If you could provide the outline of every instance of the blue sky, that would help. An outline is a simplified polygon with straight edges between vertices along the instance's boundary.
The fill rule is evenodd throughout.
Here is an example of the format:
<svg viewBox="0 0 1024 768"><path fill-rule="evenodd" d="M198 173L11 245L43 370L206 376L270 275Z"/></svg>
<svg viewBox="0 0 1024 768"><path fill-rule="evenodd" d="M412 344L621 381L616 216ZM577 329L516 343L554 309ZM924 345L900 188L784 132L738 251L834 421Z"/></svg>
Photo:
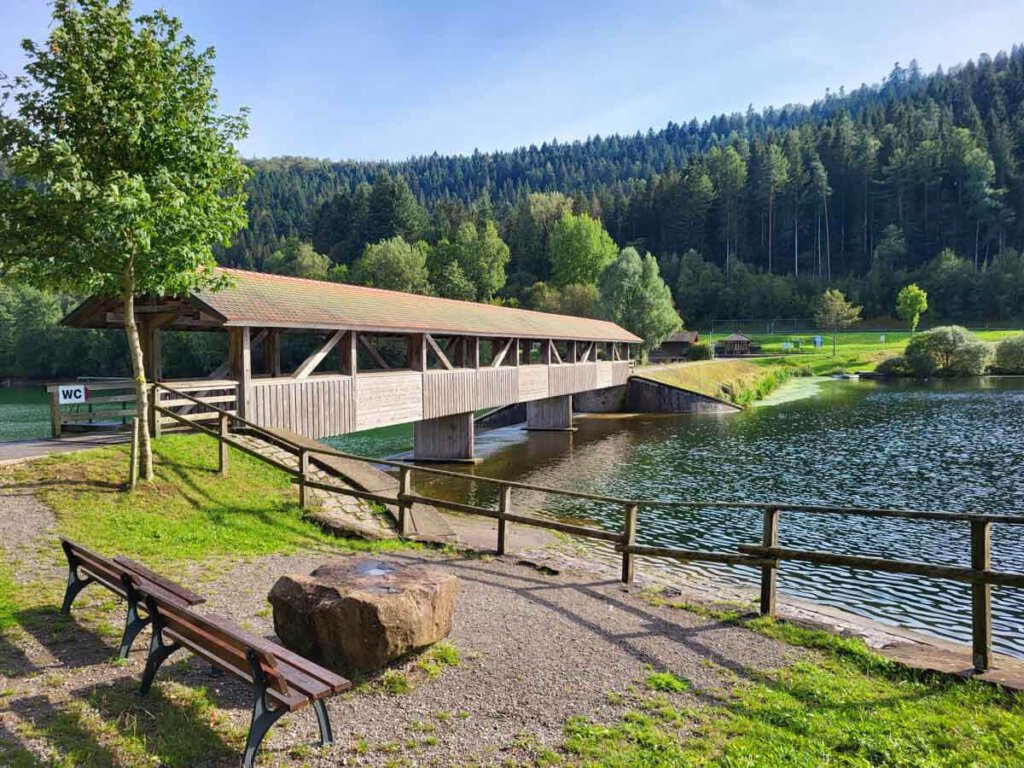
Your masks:
<svg viewBox="0 0 1024 768"><path fill-rule="evenodd" d="M906 65L914 57L928 71L1024 42L1024 2L997 0L862 0L858 2L787 0L677 0L673 2L560 2L556 0L377 2L289 0L168 0L163 4L201 44L217 48L217 83L225 110L249 106L251 135L239 148L246 156L303 155L341 159L397 159L437 151L443 154L506 149L557 138L565 140L636 131L747 108L811 101L826 90L880 80L897 60ZM45 0L0 0L0 70L14 75L22 65L20 38L45 39L49 16ZM156 4L138 1L140 11Z"/></svg>

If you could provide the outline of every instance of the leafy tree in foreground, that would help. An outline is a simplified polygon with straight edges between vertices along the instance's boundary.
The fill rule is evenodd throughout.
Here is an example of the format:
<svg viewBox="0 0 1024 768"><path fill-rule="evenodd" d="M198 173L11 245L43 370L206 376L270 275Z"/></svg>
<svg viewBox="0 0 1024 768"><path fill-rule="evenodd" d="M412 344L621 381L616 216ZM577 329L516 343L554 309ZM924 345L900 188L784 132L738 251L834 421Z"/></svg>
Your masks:
<svg viewBox="0 0 1024 768"><path fill-rule="evenodd" d="M848 327L861 320L861 307L856 307L846 299L845 295L837 289L827 289L820 298L815 313L815 320L818 326L831 329L833 333L833 356L836 356L836 336L839 329Z"/></svg>
<svg viewBox="0 0 1024 768"><path fill-rule="evenodd" d="M367 286L400 291L425 294L430 292L427 265L428 244L421 241L414 244L407 243L400 235L390 239L368 245L363 254L353 265L352 274L354 282Z"/></svg>
<svg viewBox="0 0 1024 768"><path fill-rule="evenodd" d="M45 44L22 42L28 59L23 76L2 84L3 102L13 102L0 112L0 161L21 184L0 181L0 270L10 278L43 288L74 293L116 296L122 299L141 428L140 477L152 478L152 455L147 420L148 391L134 307L136 295L182 295L194 290L221 286L211 249L216 242L227 246L233 234L246 225L244 184L248 174L232 144L246 134L245 115L219 116L213 81L213 50L198 51L177 20L159 11L132 20L130 0L109 3L102 0L55 0L51 36Z"/></svg>
<svg viewBox="0 0 1024 768"><path fill-rule="evenodd" d="M920 320L920 316L928 309L927 293L917 285L912 283L901 289L897 297L897 312L900 318L908 322L911 334L915 332Z"/></svg>
<svg viewBox="0 0 1024 768"><path fill-rule="evenodd" d="M566 212L555 224L549 239L550 258L554 280L560 286L576 283L596 283L604 268L614 261L618 253L617 247L600 222L586 214L573 215Z"/></svg>
<svg viewBox="0 0 1024 768"><path fill-rule="evenodd" d="M642 349L645 356L653 348L682 325L673 303L671 291L660 275L657 261L649 253L642 256L632 247L623 250L618 257L604 271L599 280L600 300L599 311L604 318L615 322L643 339Z"/></svg>

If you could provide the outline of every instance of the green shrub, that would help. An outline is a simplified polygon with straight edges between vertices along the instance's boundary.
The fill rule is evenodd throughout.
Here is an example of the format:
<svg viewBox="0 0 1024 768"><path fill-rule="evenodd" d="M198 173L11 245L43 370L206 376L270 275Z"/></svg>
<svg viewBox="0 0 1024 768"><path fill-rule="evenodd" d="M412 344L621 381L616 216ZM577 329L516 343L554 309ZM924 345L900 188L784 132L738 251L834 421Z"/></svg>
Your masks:
<svg viewBox="0 0 1024 768"><path fill-rule="evenodd" d="M994 368L1001 373L1014 374L1024 374L1024 333L1003 340L996 346Z"/></svg>
<svg viewBox="0 0 1024 768"><path fill-rule="evenodd" d="M687 359L692 361L709 360L713 358L713 350L710 344L706 343L698 343L691 345L687 352Z"/></svg>
<svg viewBox="0 0 1024 768"><path fill-rule="evenodd" d="M979 375L985 373L991 363L992 351L989 346L979 340L965 328L958 326L942 326L917 335L908 344L904 354L904 361L911 375L920 378L934 376Z"/></svg>
<svg viewBox="0 0 1024 768"><path fill-rule="evenodd" d="M878 364L875 371L882 376L893 377L901 377L912 376L913 372L910 367L905 358L901 356L896 356L885 360Z"/></svg>

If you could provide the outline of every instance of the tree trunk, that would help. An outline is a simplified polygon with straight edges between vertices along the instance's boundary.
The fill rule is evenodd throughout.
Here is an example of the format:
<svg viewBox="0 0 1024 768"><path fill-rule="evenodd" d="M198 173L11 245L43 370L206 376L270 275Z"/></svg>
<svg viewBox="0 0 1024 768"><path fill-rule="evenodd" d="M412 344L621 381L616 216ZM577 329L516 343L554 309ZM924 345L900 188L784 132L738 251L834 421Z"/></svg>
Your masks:
<svg viewBox="0 0 1024 768"><path fill-rule="evenodd" d="M827 195L823 187L823 202L826 244L826 266L827 278L830 284L832 279L831 272L831 250L830 239L829 216L827 204Z"/></svg>
<svg viewBox="0 0 1024 768"><path fill-rule="evenodd" d="M774 193L770 193L769 198L768 225L768 239L767 243L768 263L768 273L772 274L772 255L773 235L774 213Z"/></svg>
<svg viewBox="0 0 1024 768"><path fill-rule="evenodd" d="M153 478L153 459L149 425L148 392L143 355L138 328L134 314L134 277L132 261L125 267L123 300L125 317L125 326L135 385L137 404L137 415L139 426L138 474L141 480L148 481Z"/></svg>
<svg viewBox="0 0 1024 768"><path fill-rule="evenodd" d="M799 235L798 206L796 202L794 204L794 276L798 278L799 274L798 249Z"/></svg>

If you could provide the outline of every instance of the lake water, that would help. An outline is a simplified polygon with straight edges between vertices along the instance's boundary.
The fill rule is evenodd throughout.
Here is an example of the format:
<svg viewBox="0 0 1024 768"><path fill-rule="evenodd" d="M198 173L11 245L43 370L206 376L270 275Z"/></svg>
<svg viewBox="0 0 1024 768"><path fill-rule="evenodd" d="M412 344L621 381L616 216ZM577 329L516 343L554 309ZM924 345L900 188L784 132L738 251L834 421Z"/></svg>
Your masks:
<svg viewBox="0 0 1024 768"><path fill-rule="evenodd" d="M49 437L51 432L48 396L43 386L0 388L0 441Z"/></svg>
<svg viewBox="0 0 1024 768"><path fill-rule="evenodd" d="M991 377L981 382L924 384L845 381L794 382L765 405L739 414L720 416L653 416L580 419L577 433L528 433L516 427L481 434L476 442L483 461L467 471L483 475L622 497L685 500L791 501L807 503L1024 514L1024 379ZM782 592L956 640L969 639L969 587L955 583L784 562L778 583ZM964 524L783 513L779 536L782 546L964 565L969 565L968 529ZM686 511L640 509L639 543L722 550L760 539L760 514L744 510ZM576 518L619 529L622 509L587 502L559 500L517 490L513 503L561 518ZM996 588L993 596L996 648L1024 656L1024 591ZM1024 571L1024 526L993 526L993 561L996 569ZM409 447L409 435L390 429L376 451L371 433L335 439L339 447L381 457ZM434 479L416 485L431 495L493 503L493 495L458 481ZM756 584L758 574L753 569L659 563L682 573L708 574L729 582ZM594 556L614 558L612 551L597 546Z"/></svg>

